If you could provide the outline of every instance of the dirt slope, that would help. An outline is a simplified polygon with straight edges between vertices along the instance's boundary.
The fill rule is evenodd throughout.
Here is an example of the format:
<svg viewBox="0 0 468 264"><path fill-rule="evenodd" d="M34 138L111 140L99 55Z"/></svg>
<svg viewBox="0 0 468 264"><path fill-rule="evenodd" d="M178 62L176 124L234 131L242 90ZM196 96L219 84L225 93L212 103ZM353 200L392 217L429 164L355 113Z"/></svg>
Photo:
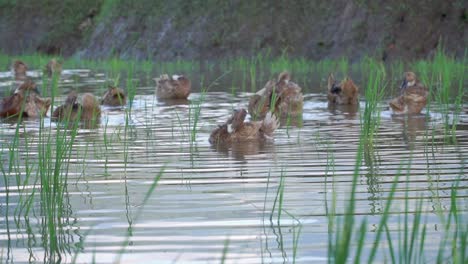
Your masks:
<svg viewBox="0 0 468 264"><path fill-rule="evenodd" d="M128 58L170 60L178 58L191 59L211 59L235 56L252 56L260 52L276 56L285 53L290 56L316 59L346 57L356 61L364 56L372 56L386 60L398 58L412 59L429 58L438 46L442 44L447 53L460 57L464 56L468 42L467 1L432 1L428 0L414 1L388 1L384 0L364 1L333 0L329 1L285 1L201 0L187 1L183 0L161 1L146 0L132 1L114 0L86 1L57 0L35 1L31 0L17 1L2 0L0 4L0 48L4 53L15 54L38 51L52 54L73 55L91 58L105 58L113 56Z"/></svg>

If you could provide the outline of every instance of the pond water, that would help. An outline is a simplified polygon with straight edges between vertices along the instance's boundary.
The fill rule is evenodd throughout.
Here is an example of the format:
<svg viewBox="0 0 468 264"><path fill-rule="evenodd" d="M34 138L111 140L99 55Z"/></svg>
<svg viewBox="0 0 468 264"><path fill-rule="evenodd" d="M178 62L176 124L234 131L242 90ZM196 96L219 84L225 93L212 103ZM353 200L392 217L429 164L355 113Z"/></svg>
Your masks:
<svg viewBox="0 0 468 264"><path fill-rule="evenodd" d="M220 263L223 258L229 263L321 263L327 261L329 219L326 214L335 199L336 214L342 214L347 209L359 145L362 112L365 102L361 99L359 110L329 109L323 89L307 90L301 124L284 125L276 131L273 141L260 144L240 144L227 148L215 148L208 143L210 132L229 117L233 108L246 107L250 94L215 90L203 94L194 83L194 91L185 105L157 101L152 84L137 88L132 106L125 109L104 108L100 125L97 129L79 129L60 176L65 177L62 210L53 223L54 236L50 235L50 219L45 211L39 175L41 133L54 135L59 127L47 117L43 120L25 120L20 124L16 156L9 156L17 129L16 122L1 122L0 139L2 170L0 183L0 262L23 263L61 262L92 263ZM464 110L456 120L450 118L453 106L433 105L428 114L414 117L392 116L385 100L379 104L380 125L374 139L373 149L365 151L366 155L358 173L354 219L357 224L368 218L364 254L371 248L393 181L399 176L388 225L390 232L397 241L404 226L402 222L406 210L411 218L417 208L416 200L423 199L422 215L427 224L425 247L427 261L434 262L442 235L440 219L437 212L447 213L451 204L452 186L458 181L457 201L459 214L465 215L468 209L467 151L468 147L468 114ZM101 96L104 91L105 76L88 70L68 70L63 73L56 101L61 104L72 87L79 92L92 91ZM10 88L11 76L5 72L0 74L1 95L5 95ZM446 137L444 124L447 120L456 124L453 137ZM381 261L390 257L382 250L377 258ZM157 175L161 176L153 192L149 193ZM276 192L283 187L282 200ZM9 171L9 162L13 162L13 169ZM196 119L197 106L201 115Z"/></svg>

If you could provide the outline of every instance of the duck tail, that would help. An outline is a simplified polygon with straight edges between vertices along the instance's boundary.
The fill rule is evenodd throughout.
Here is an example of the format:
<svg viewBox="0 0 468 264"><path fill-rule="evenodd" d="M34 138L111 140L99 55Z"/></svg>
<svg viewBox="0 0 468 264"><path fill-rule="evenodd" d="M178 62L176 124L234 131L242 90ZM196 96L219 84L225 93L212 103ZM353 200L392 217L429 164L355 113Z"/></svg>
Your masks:
<svg viewBox="0 0 468 264"><path fill-rule="evenodd" d="M272 136L274 131L280 126L280 123L276 115L271 112L268 112L262 122L262 130L266 135L271 136Z"/></svg>

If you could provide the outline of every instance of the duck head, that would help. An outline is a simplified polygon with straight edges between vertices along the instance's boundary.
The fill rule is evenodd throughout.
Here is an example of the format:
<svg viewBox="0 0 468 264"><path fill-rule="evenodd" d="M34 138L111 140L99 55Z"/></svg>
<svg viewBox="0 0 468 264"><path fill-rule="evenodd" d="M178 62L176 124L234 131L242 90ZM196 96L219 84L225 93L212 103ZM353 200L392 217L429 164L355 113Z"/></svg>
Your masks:
<svg viewBox="0 0 468 264"><path fill-rule="evenodd" d="M27 78L26 71L27 73L28 67L24 62L20 60L16 60L13 64L12 67L15 77L16 80L26 80Z"/></svg>
<svg viewBox="0 0 468 264"><path fill-rule="evenodd" d="M290 78L290 73L286 71L284 71L280 73L278 77L277 85L282 84L288 84L288 81L289 83L291 76Z"/></svg>
<svg viewBox="0 0 468 264"><path fill-rule="evenodd" d="M13 95L5 98L1 101L0 110L0 116L5 117L16 115L22 113L24 117L37 117L46 114L51 104L51 98L41 98L38 91L35 83L29 80L27 80L20 85L15 91Z"/></svg>
<svg viewBox="0 0 468 264"><path fill-rule="evenodd" d="M65 101L65 105L74 105L76 103L77 99L77 97L78 97L76 92L75 91L71 91L67 97Z"/></svg>
<svg viewBox="0 0 468 264"><path fill-rule="evenodd" d="M102 105L115 106L122 106L126 104L126 98L125 94L123 90L117 87L113 86L109 86L108 90L107 90L102 99L101 102Z"/></svg>
<svg viewBox="0 0 468 264"><path fill-rule="evenodd" d="M415 73L411 72L405 72L404 75L403 81L400 88L403 90L407 88L408 87L414 86L416 82L416 77Z"/></svg>
<svg viewBox="0 0 468 264"><path fill-rule="evenodd" d="M46 66L45 71L46 74L50 77L51 77L55 74L60 75L62 70L62 65L60 61L54 58L55 59L51 59Z"/></svg>
<svg viewBox="0 0 468 264"><path fill-rule="evenodd" d="M49 98L44 98L40 97L40 94L35 83L31 80L27 80L16 89L15 93L21 93L24 99L25 103L24 111L24 115L28 117L36 117L41 116L46 114L51 104L52 100Z"/></svg>
<svg viewBox="0 0 468 264"><path fill-rule="evenodd" d="M333 75L334 74L330 74L328 78L328 90L333 94L337 94L341 93L342 90L341 85L338 85Z"/></svg>
<svg viewBox="0 0 468 264"><path fill-rule="evenodd" d="M187 93L190 88L191 84L189 79L183 75L173 75L172 78L172 80L179 82L178 83L179 88L182 90L187 90Z"/></svg>

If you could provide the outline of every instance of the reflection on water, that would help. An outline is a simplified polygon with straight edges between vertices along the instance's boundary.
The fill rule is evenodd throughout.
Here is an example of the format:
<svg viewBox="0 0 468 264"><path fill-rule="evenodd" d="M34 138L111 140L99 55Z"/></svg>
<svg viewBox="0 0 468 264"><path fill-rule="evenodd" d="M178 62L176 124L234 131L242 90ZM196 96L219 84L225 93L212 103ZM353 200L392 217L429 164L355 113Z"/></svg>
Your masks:
<svg viewBox="0 0 468 264"><path fill-rule="evenodd" d="M328 109L331 115L335 116L339 115L343 115L345 119L351 119L349 120L355 119L359 109L359 105L344 105L328 104Z"/></svg>
<svg viewBox="0 0 468 264"><path fill-rule="evenodd" d="M414 144L413 144L416 140L418 136L423 136L427 129L427 125L430 121L430 117L423 114L416 115L392 115L392 121L396 123L401 123L402 138L405 143L409 149L414 149Z"/></svg>
<svg viewBox="0 0 468 264"><path fill-rule="evenodd" d="M229 239L227 262L255 263L292 262L293 258L302 263L323 262L327 259L328 225L325 206L337 198L336 211L341 214L345 210L354 171L360 135L362 107L328 107L325 93L305 93L303 119L298 123L283 121L281 128L276 131L274 141L255 144L236 144L229 146L211 146L208 141L211 130L229 117L235 108L246 107L250 93L210 92L206 94L195 92L184 102L157 101L152 87L138 88L131 108L102 108L102 117L97 128L80 127L76 135L48 118L42 120L25 120L17 127L15 121L3 121L0 125L2 176L0 180L0 259L16 263L53 261L87 263L95 259L100 263L112 263L121 256L121 263L163 263L184 262L217 263L222 257L225 242ZM356 197L356 222L368 217L369 229L375 229L395 176L401 173L397 199L422 197L428 201L423 210L428 223L427 237L432 237L426 246L429 257L432 249L438 248L440 231L435 228L440 223L435 210L449 210L452 185L457 178L461 178L459 189L466 190L468 181L464 172L468 145L467 115L463 112L455 129L456 144L444 144L445 131L441 115L435 107L427 116L393 116L383 101L380 107L380 125L373 144L364 148L363 163L360 167ZM67 70L60 81L61 96L57 97L54 105L61 105L69 89L102 95L106 89L104 77L85 70ZM59 172L55 172L58 134L73 146L65 151L64 162ZM43 189L39 170L57 180L50 190ZM145 196L162 168L164 172L152 196ZM277 191L284 186L281 216L278 212ZM390 218L391 232L398 232L398 218ZM396 202L392 211L397 215L405 209ZM51 153L43 152L44 137L51 148ZM466 212L468 204L460 202L459 211ZM414 212L415 205L410 203L410 212ZM44 154L50 164L40 159ZM198 105L201 110L195 119ZM63 188L63 193L53 188Z"/></svg>

